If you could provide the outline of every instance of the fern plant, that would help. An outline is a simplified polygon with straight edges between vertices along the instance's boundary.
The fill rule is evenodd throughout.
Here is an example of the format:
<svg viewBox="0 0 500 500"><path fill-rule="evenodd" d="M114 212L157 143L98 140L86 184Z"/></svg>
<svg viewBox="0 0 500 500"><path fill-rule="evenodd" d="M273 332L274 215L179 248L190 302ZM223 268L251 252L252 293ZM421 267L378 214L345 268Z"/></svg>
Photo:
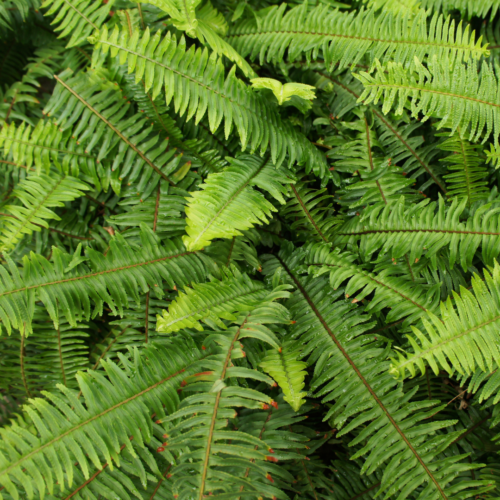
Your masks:
<svg viewBox="0 0 500 500"><path fill-rule="evenodd" d="M500 173L499 3L492 0L386 0L338 1L201 0L0 0L0 441L0 500L133 500L299 500L436 500L495 499L499 498L500 384Z"/></svg>

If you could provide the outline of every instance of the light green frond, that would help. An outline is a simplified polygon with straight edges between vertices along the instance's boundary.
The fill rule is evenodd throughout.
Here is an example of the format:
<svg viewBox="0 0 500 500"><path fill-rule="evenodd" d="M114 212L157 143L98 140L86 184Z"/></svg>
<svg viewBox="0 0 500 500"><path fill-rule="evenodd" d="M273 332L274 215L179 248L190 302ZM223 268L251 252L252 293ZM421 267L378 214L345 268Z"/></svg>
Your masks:
<svg viewBox="0 0 500 500"><path fill-rule="evenodd" d="M61 218L50 208L63 207L65 202L71 201L84 195L85 191L90 190L89 186L78 179L70 176L64 176L52 173L51 176L44 174L37 176L31 176L19 183L13 193L13 197L20 201L22 205L7 205L6 208L9 214L3 216L0 240L0 251L5 252L11 251L19 240L35 231L40 231L40 227L48 227L48 220Z"/></svg>
<svg viewBox="0 0 500 500"><path fill-rule="evenodd" d="M475 16L483 18L488 16L492 19L498 11L500 5L497 0L421 0L422 7L428 9L432 9L436 11L442 10L443 12L448 13L449 11L458 10L465 16L470 19L471 17Z"/></svg>
<svg viewBox="0 0 500 500"><path fill-rule="evenodd" d="M182 238L188 250L199 250L210 244L214 238L231 238L242 234L241 231L247 230L257 224L267 223L272 213L278 210L255 187L265 190L274 198L282 204L286 203L283 197L287 189L287 184L293 182L286 174L284 168L277 169L270 164L269 160L246 155L236 159L230 159L230 166L225 168L221 173L209 175L198 191L191 193L186 210L187 220L186 235Z"/></svg>
<svg viewBox="0 0 500 500"><path fill-rule="evenodd" d="M433 116L440 119L437 128L450 128L453 134L458 130L461 137L467 137L475 143L481 136L485 140L492 134L498 138L500 131L500 108L497 97L499 89L496 73L488 63L483 63L479 74L475 63L463 64L457 61L450 67L449 60L435 57L430 60L427 68L415 57L411 70L401 64L389 62L384 68L376 60L377 72L373 75L363 72L353 75L363 83L365 90L358 100L367 104L383 99L383 111L386 115L394 107L396 115L400 115L406 106L410 106L413 117L418 117L421 112L424 116L423 122ZM411 104L407 101L411 95Z"/></svg>
<svg viewBox="0 0 500 500"><path fill-rule="evenodd" d="M453 302L451 298L441 304L441 314L437 316L430 313L424 321L427 334L413 327L413 336L408 336L414 352L406 354L395 351L399 359L393 359L391 368L393 373L405 378L406 370L414 377L418 368L424 374L427 362L436 375L442 368L451 374L456 371L462 375L472 375L478 368L484 372L490 372L500 364L500 352L496 341L500 320L500 268L496 262L491 274L484 269L485 280L480 279L477 275L472 279L472 292L461 286L460 294L453 292Z"/></svg>
<svg viewBox="0 0 500 500"><path fill-rule="evenodd" d="M325 160L319 151L288 121L282 120L276 108L270 105L266 99L260 97L235 76L233 68L226 77L221 61L204 50L196 50L194 45L186 51L186 42L183 38L178 42L169 34L162 38L160 31L151 37L148 29L142 36L137 31L130 37L127 31L114 30L111 34L104 29L88 39L94 43L93 64L98 67L103 64L105 54L111 51L111 56L119 56L121 65L127 63L129 72L135 72L136 82L144 78L146 91L152 89L153 99L165 88L166 104L173 102L176 112L181 116L186 115L186 122L195 117L196 125L207 114L211 132L215 133L224 119L225 138L229 138L234 125L240 138L243 151L249 148L251 153L260 150L261 155L270 147L273 164L280 166L288 153L290 163L298 162L322 177L327 176Z"/></svg>
<svg viewBox="0 0 500 500"><path fill-rule="evenodd" d="M333 10L326 4L308 10L308 1L287 11L287 5L274 6L266 11L261 18L247 17L229 31L228 39L242 56L276 63L283 61L286 49L290 61L296 61L304 57L308 60L315 59L321 54L325 61L327 68L332 69L337 63L341 69L361 62L366 54L372 62L375 58L404 64L412 61L415 56L421 59L435 55L440 58L463 60L478 59L489 54L487 48L480 39L476 42L474 33L460 23L456 29L453 21L438 15L431 16L423 10L414 16L403 13L395 15L386 8L378 16L375 9L345 12Z"/></svg>
<svg viewBox="0 0 500 500"><path fill-rule="evenodd" d="M297 83L289 83L283 84L277 80L269 78L255 78L251 80L253 88L258 89L270 89L278 100L278 104L281 105L289 101L294 96L307 100L312 100L316 97L314 91L315 87L308 85Z"/></svg>
<svg viewBox="0 0 500 500"><path fill-rule="evenodd" d="M396 14L401 13L416 14L419 12L421 4L420 0L363 0L367 7L376 10L390 11Z"/></svg>
<svg viewBox="0 0 500 500"><path fill-rule="evenodd" d="M276 349L268 351L265 357L261 362L259 366L277 382L284 394L284 400L297 412L304 403L307 393L303 391L307 365L305 362L299 360L300 352L293 343L286 343L277 350Z"/></svg>

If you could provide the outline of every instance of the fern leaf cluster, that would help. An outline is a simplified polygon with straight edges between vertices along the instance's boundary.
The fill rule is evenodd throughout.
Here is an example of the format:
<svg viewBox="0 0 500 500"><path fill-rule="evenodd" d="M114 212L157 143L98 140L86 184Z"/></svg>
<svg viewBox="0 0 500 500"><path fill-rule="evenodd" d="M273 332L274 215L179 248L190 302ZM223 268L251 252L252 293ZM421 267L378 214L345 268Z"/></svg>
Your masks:
<svg viewBox="0 0 500 500"><path fill-rule="evenodd" d="M177 0L0 0L0 500L208 500L358 500L496 500L500 494L500 347L500 194L499 5L497 0L364 0L356 2Z"/></svg>

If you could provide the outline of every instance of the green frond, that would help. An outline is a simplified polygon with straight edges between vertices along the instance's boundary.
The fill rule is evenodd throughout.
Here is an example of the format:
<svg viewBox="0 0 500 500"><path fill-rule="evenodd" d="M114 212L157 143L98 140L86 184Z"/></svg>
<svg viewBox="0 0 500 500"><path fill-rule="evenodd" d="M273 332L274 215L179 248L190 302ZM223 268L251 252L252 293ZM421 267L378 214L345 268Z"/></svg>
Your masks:
<svg viewBox="0 0 500 500"><path fill-rule="evenodd" d="M122 356L123 369L111 361L102 361L105 374L98 372L78 373L77 378L82 395L78 397L77 392L60 385L57 392L44 392L45 399L33 398L24 410L33 422L33 430L29 431L15 424L0 429L2 440L0 446L0 484L16 499L20 497L18 491L25 490L28 498L33 499L33 481L42 499L46 491L53 495L56 485L60 492L73 484L73 462L77 463L85 478L89 478L89 465L101 469L102 463L98 455L102 455L111 470L120 465L119 449L123 443L133 457L137 456L130 442L130 435L140 447L151 440L153 429L151 409L155 410L157 419L176 410L179 400L176 390L182 378L194 374L200 365L199 361L202 355L195 347L179 344L166 349L150 345L140 353L132 351L129 357Z"/></svg>
<svg viewBox="0 0 500 500"><path fill-rule="evenodd" d="M202 500L207 492L211 492L221 498L249 497L255 495L264 495L268 497L286 498L282 492L272 484L272 467L266 463L277 461L270 446L261 438L241 431L228 428L230 420L235 419L241 408L256 409L267 409L272 405L278 406L272 398L258 390L235 385L234 382L255 379L267 385L272 385L272 379L260 372L240 365L237 360L245 357L244 346L241 342L246 338L255 336L259 338L272 336L271 327L288 321L288 313L285 308L275 302L279 298L285 298L289 295L282 287L270 292L252 307L242 310L231 322L235 324L225 330L212 332L203 343L209 346L214 345L216 350L210 361L210 370L199 373L185 379L182 390L189 394L182 402L178 411L162 420L173 422L165 447L170 452L180 451L189 446L189 450L181 455L178 463L172 470L173 491L179 495L179 500L190 499ZM252 480L245 473L247 469L256 473Z"/></svg>
<svg viewBox="0 0 500 500"><path fill-rule="evenodd" d="M261 282L252 280L245 274L235 273L234 277L230 277L221 281L217 280L196 285L192 288L186 287L184 293L180 292L178 297L171 304L168 311L163 311L163 315L158 317L157 330L162 333L171 333L187 328L193 328L199 331L203 330L202 322L213 328L226 328L221 319L235 320L234 314L245 304L250 306L259 301L268 293Z"/></svg>
<svg viewBox="0 0 500 500"><path fill-rule="evenodd" d="M22 205L9 205L5 207L9 213L4 218L0 238L0 251L7 252L13 249L19 240L35 231L40 231L40 226L48 227L48 220L53 219L60 220L59 216L50 208L63 207L65 202L71 201L84 195L84 192L90 189L88 185L74 177L57 175L55 173L50 176L43 174L39 176L31 176L19 183L13 193L13 197L20 201Z"/></svg>
<svg viewBox="0 0 500 500"><path fill-rule="evenodd" d="M420 9L420 0L363 0L367 5L368 8L372 8L376 10L382 9L385 11L389 11L398 14L398 13L417 14Z"/></svg>
<svg viewBox="0 0 500 500"><path fill-rule="evenodd" d="M5 1L5 0L0 3L0 26L12 30L13 28L12 23L12 17L14 12L19 13L23 21L28 17L30 9L33 10L38 9L39 5L38 0L15 0Z"/></svg>
<svg viewBox="0 0 500 500"><path fill-rule="evenodd" d="M141 38L139 31L130 36L127 32L116 29L110 34L105 28L89 39L95 45L93 56L93 67L102 65L104 55L111 51L112 56L119 55L121 64L127 63L129 72L135 72L136 82L144 78L146 91L152 88L153 99L165 88L167 106L173 99L176 112L182 117L185 113L187 121L194 118L196 125L207 113L211 132L215 132L224 120L225 138L229 137L234 126L240 138L242 150L249 148L251 153L259 149L262 155L270 146L273 163L280 166L288 153L292 164L297 161L324 178L327 174L325 170L325 161L320 152L289 122L282 120L277 110L235 77L234 68L225 77L222 63L206 50L196 50L194 45L187 51L184 37L178 42L169 34L162 38L160 31L151 37L148 29Z"/></svg>
<svg viewBox="0 0 500 500"><path fill-rule="evenodd" d="M41 390L55 390L57 384L61 383L72 389L77 386L75 376L78 371L86 369L88 364L88 349L85 343L89 335L88 331L89 325L80 323L74 328L62 319L56 330L46 311L41 306L35 306L33 321L33 334L27 337L16 335L9 337L3 337L0 341L1 348L0 377L0 386L12 394L20 394L24 397L33 397L40 394Z"/></svg>
<svg viewBox="0 0 500 500"><path fill-rule="evenodd" d="M498 11L500 4L495 0L422 0L422 7L428 9L432 9L436 11L442 10L446 13L450 11L457 10L468 18L475 16L484 18L488 16L492 19Z"/></svg>
<svg viewBox="0 0 500 500"><path fill-rule="evenodd" d="M444 459L441 455L459 433L440 434L439 430L451 425L455 421L431 421L426 418L436 411L434 401L410 402L412 393L405 394L399 384L388 372L387 353L373 335L366 333L369 329L368 316L357 313L354 306L338 299L324 278L303 277L294 265L295 257L288 258L287 252L282 250L277 256L269 256L264 272L273 274L275 268L282 267L294 284L296 289L287 305L296 323L292 328L292 336L315 363L314 376L311 387L323 401L333 403L325 417L339 430L338 437L358 428L357 436L348 444L363 446L351 458L365 457L361 472L370 474L383 464L385 469L378 492L385 492L387 498L396 492L405 499L420 487L419 496L428 499L461 499L473 485L484 486L486 482L463 482L458 489L451 483L456 472L470 470L471 464L461 462L465 455L452 455ZM380 446L379 439L383 439L392 446Z"/></svg>
<svg viewBox="0 0 500 500"><path fill-rule="evenodd" d="M179 240L170 240L161 246L154 234L145 228L141 233L141 245L132 247L119 234L111 240L106 256L90 248L86 248L86 256L81 256L79 247L73 256L53 247L51 262L40 255L34 254L24 260L22 269L17 269L11 260L7 258L7 267L0 268L2 279L0 287L0 317L9 334L12 327L28 335L32 330L31 322L32 316L31 303L36 299L42 301L57 329L59 313L73 326L98 314L102 314L103 304L107 303L115 316L123 314L123 309L128 307L130 297L138 304L140 290L144 293L151 289L158 298L163 297L163 290L159 285L164 279L170 289L190 283L202 281L204 266L197 252L187 252Z"/></svg>
<svg viewBox="0 0 500 500"><path fill-rule="evenodd" d="M4 158L19 164L29 170L33 168L38 175L43 171L48 174L52 165L56 166L60 172L78 177L80 170L92 179L96 177L96 164L94 156L84 152L84 147L77 144L76 140L72 139L70 129L63 134L58 127L49 121L40 120L34 128L23 122L18 127L13 123L9 125L4 125L0 131L0 145Z"/></svg>
<svg viewBox="0 0 500 500"><path fill-rule="evenodd" d="M486 204L477 209L473 216L461 221L460 217L466 207L467 199L454 200L448 208L440 196L438 203L425 200L418 204L407 206L403 197L399 200L385 205L380 204L363 211L359 217L353 217L337 230L333 243L342 247L346 245L354 250L359 247L363 260L368 261L377 250L381 256L389 253L396 261L407 254L410 262L417 262L424 255L431 260L435 269L438 250L449 247L449 261L451 268L456 263L460 263L465 272L471 265L476 251L481 245L483 262L490 265L500 252L500 234L497 230L498 226L498 217L497 210Z"/></svg>
<svg viewBox="0 0 500 500"><path fill-rule="evenodd" d="M398 63L390 62L384 67L376 60L377 72L373 75L363 72L353 75L363 83L365 89L358 101L367 104L383 99L383 111L385 115L394 107L396 115L401 115L405 107L409 105L413 117L417 118L421 112L424 116L422 122L432 117L440 118L436 129L450 128L452 134L458 131L461 138L468 136L470 141L476 142L481 136L486 140L492 133L497 139L500 133L500 106L497 102L498 88L497 76L491 65L486 62L482 64L480 74L475 63L465 65L456 61L451 67L448 60L435 57L428 61L428 69L415 57L411 70ZM411 104L407 101L411 95Z"/></svg>
<svg viewBox="0 0 500 500"><path fill-rule="evenodd" d="M300 353L296 345L286 343L278 349L268 351L265 357L260 363L260 367L274 379L283 391L284 395L284 400L297 412L304 403L307 393L303 391L304 387L304 381L306 374L305 369L307 365L304 361L299 361Z"/></svg>
<svg viewBox="0 0 500 500"><path fill-rule="evenodd" d="M45 0L41 8L46 9L43 15L48 16L56 15L51 25L57 25L54 31L59 33L59 38L68 38L67 47L73 47L84 44L87 40L87 37L94 31L102 28L109 15L115 0L108 0L106 3L89 0Z"/></svg>
<svg viewBox="0 0 500 500"><path fill-rule="evenodd" d="M425 285L423 279L411 280L398 276L391 275L392 271L389 267L377 273L370 272L355 264L356 255L345 252L341 253L339 249L332 250L329 245L319 244L313 244L306 247L304 263L309 267L310 274L315 277L325 274L329 274L330 285L335 291L346 279L350 279L344 290L345 296L352 303L364 302L365 298L374 292L374 296L365 307L366 312L377 312L389 306L390 310L385 320L389 323L395 322L404 318L403 326L418 322L428 312L435 312L438 308L440 287L435 285L431 287Z"/></svg>
<svg viewBox="0 0 500 500"><path fill-rule="evenodd" d="M474 33L469 26L463 27L461 22L456 29L454 22L437 14L431 16L423 10L413 16L405 14L395 15L387 8L377 16L376 9L345 12L331 9L328 5L321 5L309 10L307 1L300 5L286 11L286 3L270 8L259 18L247 17L229 31L228 39L240 54L256 59L258 55L261 64L265 61L276 63L284 60L284 53L288 48L288 59L292 62L304 57L308 60L316 60L320 53L330 71L338 63L340 70L361 62L366 54L373 63L374 58L404 64L412 61L415 56L420 59L433 56L461 60L478 59L490 53L480 39L476 42Z"/></svg>
<svg viewBox="0 0 500 500"><path fill-rule="evenodd" d="M486 162L489 163L491 162L492 166L494 166L497 170L500 166L500 145L496 145L490 144L490 150L485 149L484 152L486 155Z"/></svg>
<svg viewBox="0 0 500 500"><path fill-rule="evenodd" d="M424 374L426 362L437 375L440 368L451 374L456 371L462 375L470 375L479 368L483 372L490 372L500 363L500 354L496 342L496 338L500 317L498 313L500 306L500 268L496 262L491 274L484 269L485 280L481 280L477 275L472 278L472 292L462 287L459 293L453 292L453 302L451 298L441 304L441 311L439 315L429 314L423 320L427 335L413 327L413 335L408 337L414 352L406 354L396 351L399 359L393 359L391 369L393 373L404 378L407 370L413 377L418 369Z"/></svg>
<svg viewBox="0 0 500 500"><path fill-rule="evenodd" d="M311 237L317 241L330 242L336 229L343 220L332 215L333 210L332 208L333 196L329 195L326 188L316 189L310 187L307 179L303 178L301 181L291 185L290 197L285 205L280 212L287 220L291 221L290 225L292 230L302 235L306 239Z"/></svg>
<svg viewBox="0 0 500 500"><path fill-rule="evenodd" d="M451 152L451 155L439 160L449 165L448 168L452 173L443 176L447 183L448 187L447 196L460 198L465 197L469 208L475 201L487 198L489 191L487 187L488 183L485 179L487 179L488 173L483 163L483 159L478 151L479 146L471 144L457 135L447 139L438 145L440 150Z"/></svg>
<svg viewBox="0 0 500 500"><path fill-rule="evenodd" d="M186 210L187 235L182 238L188 250L199 250L209 245L214 238L230 238L241 235L241 231L245 231L260 223L267 223L272 213L278 210L254 186L264 190L282 204L286 203L283 196L286 192L288 184L294 181L287 176L283 168L277 169L269 163L269 159L262 159L253 156L245 155L235 159L228 159L230 163L222 172L208 175L204 184L200 185L200 190L191 193Z"/></svg>
<svg viewBox="0 0 500 500"><path fill-rule="evenodd" d="M335 492L337 500L352 500L358 496L358 498L374 499L381 484L382 475L378 470L371 474L360 474L361 467L359 459L355 461L339 460L338 459L331 462L334 468L333 475L335 479Z"/></svg>
<svg viewBox="0 0 500 500"><path fill-rule="evenodd" d="M77 138L77 143L84 143L86 154L97 148L96 163L109 158L112 172L106 172L101 166L97 173L102 183L104 178L110 176L109 182L115 192L120 193L122 181L126 177L128 185L138 180L144 184L156 173L160 177L175 185L175 174L183 169L182 156L175 156L175 150L169 148L167 137L153 131L153 127L148 118L140 113L133 113L130 103L125 100L122 91L97 72L72 76L66 72L56 77L58 84L51 99L44 110L48 116L56 116L56 125L64 131L71 128L73 137Z"/></svg>

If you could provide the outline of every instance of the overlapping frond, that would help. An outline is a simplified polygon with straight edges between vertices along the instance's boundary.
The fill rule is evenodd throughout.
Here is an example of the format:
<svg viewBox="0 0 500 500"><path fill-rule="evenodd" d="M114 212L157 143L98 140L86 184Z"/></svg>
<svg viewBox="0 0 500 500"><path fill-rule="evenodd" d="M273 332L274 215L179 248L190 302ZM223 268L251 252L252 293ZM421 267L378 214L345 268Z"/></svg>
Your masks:
<svg viewBox="0 0 500 500"><path fill-rule="evenodd" d="M292 335L315 363L314 378L310 386L324 401L333 403L326 416L339 430L337 437L359 428L357 436L350 442L350 446L362 446L351 458L365 457L361 472L370 474L384 463L384 472L379 490L389 496L397 492L402 499L413 493L421 500L462 498L466 494L473 494L468 489L475 486L487 488L487 481L451 483L458 471L470 470L471 465L463 462L464 455L452 455L445 458L440 454L456 439L458 433L441 434L437 431L455 423L451 421L431 421L426 418L434 412L435 401L410 402L412 393L405 394L395 379L389 374L385 351L372 334L365 333L370 329L369 317L355 312L355 306L335 299L335 294L324 278L303 277L293 264L297 257L287 258L287 252L282 250L277 257L269 256L264 271L272 274L276 268L283 267L297 289L287 304L296 323L292 328ZM384 440L390 446L380 446L380 440Z"/></svg>
<svg viewBox="0 0 500 500"><path fill-rule="evenodd" d="M40 226L48 227L47 220L54 219L58 221L59 217L51 208L64 206L64 202L71 201L82 196L90 188L87 184L74 177L67 175L58 175L54 173L50 176L44 173L39 176L31 176L19 183L13 193L13 197L20 201L23 205L6 205L8 214L4 214L0 238L0 251L7 252L13 249L18 242L25 234L30 234L34 231L40 231Z"/></svg>
<svg viewBox="0 0 500 500"><path fill-rule="evenodd" d="M123 309L128 307L130 298L138 303L140 290L145 294L149 289L159 298L163 296L163 290L160 285L164 279L170 289L190 283L202 281L205 269L199 255L194 252L187 252L179 240L170 240L161 245L152 231L144 228L141 234L141 246L131 246L118 234L112 239L106 256L90 248L86 249L86 256L82 256L80 247L72 256L56 248L53 249L51 262L41 255L33 254L24 260L22 269L17 268L9 258L6 267L1 268L2 282L0 286L0 318L9 333L13 327L28 335L32 330L32 316L31 303L36 298L42 301L57 329L59 313L65 316L70 325L75 326L80 321L102 313L104 303L108 304L114 315L123 314Z"/></svg>
<svg viewBox="0 0 500 500"><path fill-rule="evenodd" d="M196 372L202 353L192 344L188 346L181 343L167 349L151 346L144 349L141 354L134 350L129 357L122 357L123 368L110 361L101 362L106 373L96 372L81 373L76 376L83 396L78 398L76 391L61 385L57 392L44 392L45 399L33 398L25 409L33 423L33 430L25 429L16 424L0 429L2 438L0 446L0 483L13 498L19 498L19 492L24 490L29 499L34 498L33 482L38 490L39 498L43 498L47 490L52 495L56 488L60 491L73 484L73 463L77 462L84 477L89 479L91 463L100 470L102 466L100 454L112 469L120 464L120 453L123 443L133 457L138 456L130 442L130 436L134 436L134 442L142 446L151 439L153 432L151 413L152 409L158 418L176 410L179 400L176 390L183 378Z"/></svg>
<svg viewBox="0 0 500 500"><path fill-rule="evenodd" d="M437 145L441 150L451 152L450 155L440 160L448 164L448 168L452 173L443 176L448 185L447 197L466 197L468 206L472 205L475 201L487 198L489 191L487 187L487 170L483 163L483 159L478 151L478 146L474 145L463 139L458 134Z"/></svg>
<svg viewBox="0 0 500 500"><path fill-rule="evenodd" d="M500 252L500 233L498 229L498 210L486 204L477 209L472 216L462 221L460 217L466 206L468 199L464 198L459 202L456 198L448 208L441 197L438 202L424 201L418 204L407 206L403 198L385 205L380 204L366 210L358 217L351 217L335 234L334 244L357 249L357 241L363 260L367 260L377 251L382 255L389 254L396 260L400 259L407 253L410 263L417 262L425 254L435 265L437 252L443 248L448 247L450 267L459 262L465 271L469 268L477 250L481 246L483 262L491 265Z"/></svg>
<svg viewBox="0 0 500 500"><path fill-rule="evenodd" d="M414 352L406 354L396 351L398 358L393 359L392 373L404 378L407 370L413 377L418 369L424 374L427 363L437 375L440 368L452 373L456 371L462 375L470 375L479 368L483 372L491 372L500 362L500 354L496 340L500 318L498 312L500 308L500 268L496 262L491 274L484 269L484 281L476 275L472 280L472 292L462 287L459 294L453 293L453 302L450 298L441 305L440 315L430 314L423 320L427 334L413 327L413 334L408 337Z"/></svg>
<svg viewBox="0 0 500 500"><path fill-rule="evenodd" d="M483 18L488 16L493 18L498 11L500 6L496 0L422 0L421 4L423 8L432 9L436 11L442 10L442 11L447 12L455 10L459 10L461 13L469 18L473 16L483 17Z"/></svg>
<svg viewBox="0 0 500 500"><path fill-rule="evenodd" d="M304 262L309 268L310 274L316 277L325 274L329 275L330 285L335 291L346 279L350 279L345 288L345 297L353 303L361 302L374 291L374 295L365 308L366 312L377 312L387 307L391 308L385 320L390 323L405 319L403 326L417 322L428 312L436 312L439 301L440 285L426 286L423 279L410 280L400 276L393 276L390 266L377 273L370 272L355 264L356 255L345 252L341 253L338 249L332 250L329 245L319 244L308 245L305 253Z"/></svg>
<svg viewBox="0 0 500 500"><path fill-rule="evenodd" d="M54 30L59 33L60 38L68 38L67 47L72 47L84 44L91 33L97 29L101 29L108 17L115 0L109 0L105 2L98 2L91 0L47 0L41 5L45 10L44 15L49 16L56 14L52 24L57 26Z"/></svg>
<svg viewBox="0 0 500 500"><path fill-rule="evenodd" d="M241 231L245 231L260 223L267 223L272 213L278 211L271 202L260 192L255 189L257 187L266 191L282 204L286 203L283 196L286 192L288 184L292 182L283 168L276 169L270 162L268 158L262 159L257 157L245 155L235 159L229 159L230 165L221 172L209 175L204 184L200 185L200 190L192 193L186 208L187 224L186 230L187 235L182 238L188 250L198 250L208 245L214 238L230 238L241 235Z"/></svg>
<svg viewBox="0 0 500 500"><path fill-rule="evenodd" d="M173 489L180 500L194 499L202 500L209 491L221 498L234 498L264 495L268 497L286 498L282 491L273 485L274 462L278 461L269 445L259 437L242 431L228 428L230 420L236 418L240 408L255 409L269 409L270 405L278 406L271 397L258 390L236 384L238 380L244 381L254 379L271 386L274 381L260 371L242 366L237 360L245 357L244 338L257 336L264 339L269 336L274 336L270 330L274 325L288 322L288 311L282 306L275 302L278 298L285 298L289 295L282 287L278 287L253 306L241 311L233 321L234 325L225 330L212 332L203 342L209 346L218 346L209 364L210 369L185 379L183 391L189 394L181 403L179 410L162 421L174 421L164 446L169 452L181 450L189 445L189 450L181 455L178 463L172 470ZM248 477L247 469L255 473L252 478Z"/></svg>
<svg viewBox="0 0 500 500"><path fill-rule="evenodd" d="M234 68L226 76L222 63L206 50L196 50L194 45L187 51L184 37L178 42L169 33L164 37L159 31L152 37L147 29L142 37L137 30L131 37L126 30L116 29L111 33L104 29L89 38L96 45L93 54L93 66L98 67L103 63L105 55L111 51L112 56L119 55L121 64L128 63L128 72L135 72L136 82L144 78L146 91L152 88L153 100L164 87L167 105L173 100L176 112L182 116L186 114L187 120L195 118L195 124L208 114L210 129L214 133L224 120L225 137L229 137L234 126L240 138L242 150L249 148L251 153L259 149L261 154L270 148L272 160L278 166L282 164L286 155L290 156L290 163L298 162L322 177L327 176L325 161L320 152L299 132L289 122L282 120L276 108L265 99L255 93L234 75Z"/></svg>
<svg viewBox="0 0 500 500"><path fill-rule="evenodd" d="M246 18L229 31L228 39L243 56L259 57L260 62L269 61L276 63L283 60L287 48L289 61L294 61L305 56L306 60L317 59L320 53L329 69L338 64L341 69L361 62L366 54L372 62L375 58L404 64L412 61L415 56L421 59L434 56L461 61L488 55L487 46L482 44L481 37L478 41L468 25L465 30L461 23L456 29L454 22L436 14L432 16L423 10L413 16L406 13L394 15L390 10L386 9L378 15L376 9L342 12L322 4L311 10L306 2L286 11L287 3L272 7L259 18Z"/></svg>
<svg viewBox="0 0 500 500"><path fill-rule="evenodd" d="M368 104L383 99L383 111L386 115L393 107L397 115L402 114L404 107L408 105L408 97L412 98L409 104L413 117L418 117L421 112L424 116L423 121L433 117L440 118L436 128L450 128L453 134L457 130L462 138L468 136L471 141L476 142L481 136L486 140L492 133L497 139L500 133L500 106L498 102L499 85L497 76L492 66L486 62L482 64L480 74L475 63L464 65L456 61L451 68L448 60L441 60L435 57L429 61L427 69L416 57L410 69L398 63L389 62L384 68L376 60L377 72L373 75L364 72L354 75L363 83L365 90L358 100Z"/></svg>

